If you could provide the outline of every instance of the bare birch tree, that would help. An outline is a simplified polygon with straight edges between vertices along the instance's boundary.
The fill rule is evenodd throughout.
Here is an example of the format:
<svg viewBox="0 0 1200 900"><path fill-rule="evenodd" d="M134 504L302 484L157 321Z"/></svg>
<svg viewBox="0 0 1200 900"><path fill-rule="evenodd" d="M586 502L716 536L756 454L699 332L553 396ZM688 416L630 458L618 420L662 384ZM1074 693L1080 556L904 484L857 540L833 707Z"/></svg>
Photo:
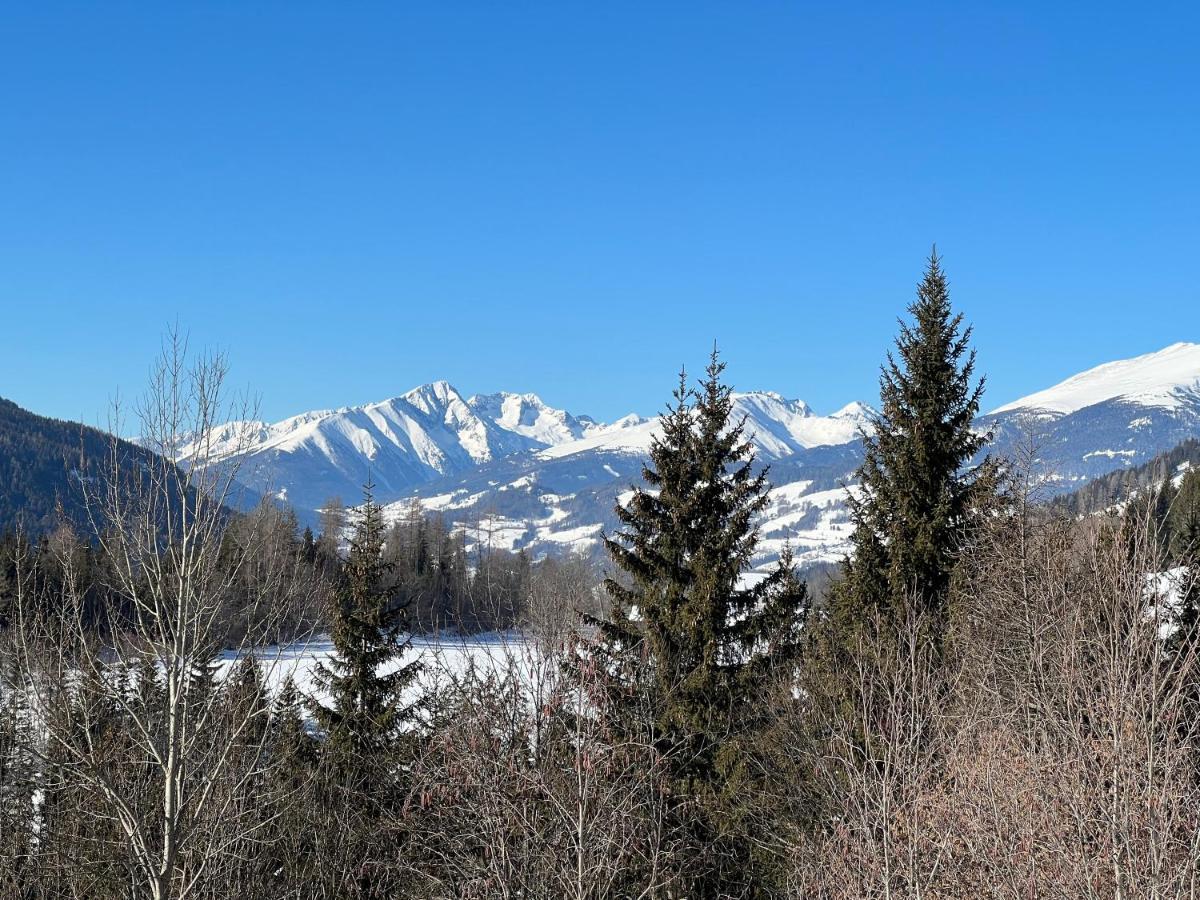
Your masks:
<svg viewBox="0 0 1200 900"><path fill-rule="evenodd" d="M243 501L237 470L250 433L238 426L217 445L216 426L252 420L250 403L229 398L226 361L220 355L190 358L185 337L172 331L152 369L149 388L134 410L139 443L151 453L133 454L116 436L124 425L122 408L114 404L110 453L102 471L82 473L88 513L107 567L103 576L108 600L99 624L84 621L84 587L69 553L62 556L63 578L57 597L37 597L38 585L24 577L17 590L16 643L29 701L45 732L37 752L63 777L87 794L109 852L127 861L130 896L185 900L208 892L232 853L251 845L265 824L249 792L271 764L262 724L270 706L263 697L240 704L240 714L230 721L214 676L221 650L230 658L254 652L265 639L275 639L296 595L312 588L301 576L297 558L277 551L277 530L242 527L238 540L230 540L229 527ZM123 726L119 742L105 726L105 717L115 712Z"/></svg>

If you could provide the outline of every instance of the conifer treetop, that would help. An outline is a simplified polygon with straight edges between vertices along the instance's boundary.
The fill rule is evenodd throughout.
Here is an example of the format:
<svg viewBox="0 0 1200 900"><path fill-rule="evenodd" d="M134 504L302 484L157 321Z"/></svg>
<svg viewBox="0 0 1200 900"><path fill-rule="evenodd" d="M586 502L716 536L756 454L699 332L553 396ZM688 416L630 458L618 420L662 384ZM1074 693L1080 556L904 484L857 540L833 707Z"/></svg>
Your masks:
<svg viewBox="0 0 1200 900"><path fill-rule="evenodd" d="M940 617L944 614L950 575L965 526L981 497L994 489L996 471L991 462L972 468L972 463L990 438L971 428L979 412L985 380L975 378L975 351L969 346L973 330L951 306L948 282L935 246L914 300L908 307L910 321L901 321L894 351L889 352L880 377L881 408L873 420L873 431L863 435L864 457L857 474L862 490L849 500L854 527L852 556L846 564L848 587L862 605L897 612L913 604Z"/></svg>

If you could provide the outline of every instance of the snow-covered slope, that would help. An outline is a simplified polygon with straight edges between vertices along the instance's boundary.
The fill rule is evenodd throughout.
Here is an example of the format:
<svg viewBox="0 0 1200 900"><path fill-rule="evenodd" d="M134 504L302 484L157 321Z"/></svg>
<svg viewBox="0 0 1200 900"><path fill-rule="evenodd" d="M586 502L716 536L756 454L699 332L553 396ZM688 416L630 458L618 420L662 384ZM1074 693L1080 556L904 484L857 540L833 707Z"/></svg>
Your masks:
<svg viewBox="0 0 1200 900"><path fill-rule="evenodd" d="M387 500L403 496L422 483L478 467L511 454L535 450L583 437L596 426L591 420L551 408L534 395L495 394L464 399L449 383L441 381L424 385L395 398L362 406L304 413L275 423L241 422L223 426L211 433L215 458L240 458L243 479L259 493L269 493L292 504L302 515L314 511L334 496L353 502L368 476L374 481L378 497ZM184 462L194 454L194 445L180 452Z"/></svg>
<svg viewBox="0 0 1200 900"><path fill-rule="evenodd" d="M827 417L816 415L803 401L786 399L774 392L733 393L734 417L745 416L747 432L759 456L765 459L780 459L814 447L848 444L857 439L860 429L867 426L871 412L864 404L854 403ZM611 425L594 427L580 439L559 444L538 453L542 459L558 459L584 453L600 451L645 454L659 428L659 418L645 419L631 414Z"/></svg>
<svg viewBox="0 0 1200 900"><path fill-rule="evenodd" d="M1159 351L1128 359L1109 362L1071 377L1052 387L994 409L993 415L1020 410L1067 414L1107 401L1120 400L1148 407L1174 409L1200 401L1200 344L1180 342Z"/></svg>
<svg viewBox="0 0 1200 900"><path fill-rule="evenodd" d="M569 550L599 551L602 533L617 528L614 505L640 483L642 466L660 421L631 415L611 424L593 427L582 438L527 454L515 454L461 474L419 486L412 491L426 510L441 514L467 532L468 543L483 543L508 550L525 549L537 554ZM861 457L859 429L868 426L871 410L863 404L851 404L831 416L816 415L805 403L768 392L734 394L735 415L746 417L746 429L761 462L771 467L771 480L776 486L763 522L762 562L776 557L787 541L803 566L835 561L844 555L849 528L843 485L851 477ZM389 505L387 515L398 517L408 514L410 498Z"/></svg>
<svg viewBox="0 0 1200 900"><path fill-rule="evenodd" d="M531 393L519 394L501 392L492 394L472 396L467 402L477 415L503 429L523 436L538 444L552 446L576 440L599 427L590 417L584 416L575 417L565 411L552 408L543 403L537 395Z"/></svg>
<svg viewBox="0 0 1200 900"><path fill-rule="evenodd" d="M1066 491L1118 468L1136 466L1200 433L1200 344L1178 343L1153 353L1101 365L1072 377L1055 386L1002 406L980 419L980 426L994 433L990 451L1008 455L1023 447L1032 447L1043 475L1056 491Z"/></svg>

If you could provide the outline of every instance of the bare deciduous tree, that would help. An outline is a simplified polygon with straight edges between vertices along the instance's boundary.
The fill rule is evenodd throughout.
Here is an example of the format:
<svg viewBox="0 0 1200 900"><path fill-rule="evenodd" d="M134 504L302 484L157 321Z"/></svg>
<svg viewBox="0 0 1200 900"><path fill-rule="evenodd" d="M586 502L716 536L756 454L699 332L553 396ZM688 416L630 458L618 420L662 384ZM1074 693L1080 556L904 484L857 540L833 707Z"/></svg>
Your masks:
<svg viewBox="0 0 1200 900"><path fill-rule="evenodd" d="M219 355L190 360L185 339L172 332L152 372L149 390L135 409L139 442L154 453L134 456L114 435L104 471L82 473L87 507L106 567L103 577L108 601L97 624L84 617L84 586L71 553L59 553L63 576L54 597L37 596L39 586L25 577L17 589L17 651L29 701L45 733L37 749L48 769L91 798L86 813L102 825L93 831L113 859L123 860L130 893L155 899L200 897L229 861L261 832L264 818L256 812L263 774L271 765L263 726L269 705L263 696L245 702L232 720L213 676L221 650L233 658L279 636L282 622L297 620L288 608L313 586L302 579L296 556L280 551L278 529L260 527L265 507L230 533L241 499L238 478L239 452L250 438L244 429L216 445L217 426L251 420L247 403L228 402L225 361ZM110 431L121 432L121 409L116 407ZM108 724L115 714L122 726L119 734Z"/></svg>

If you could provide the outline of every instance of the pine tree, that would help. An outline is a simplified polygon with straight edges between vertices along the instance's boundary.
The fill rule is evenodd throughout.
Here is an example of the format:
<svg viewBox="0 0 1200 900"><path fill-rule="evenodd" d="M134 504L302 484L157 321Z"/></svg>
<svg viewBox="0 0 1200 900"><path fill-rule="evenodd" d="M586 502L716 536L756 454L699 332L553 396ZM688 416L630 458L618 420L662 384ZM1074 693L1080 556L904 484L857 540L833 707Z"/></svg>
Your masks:
<svg viewBox="0 0 1200 900"><path fill-rule="evenodd" d="M319 830L314 838L321 876L334 879L324 888L336 896L370 898L394 895L394 847L380 840L381 831L399 819L405 762L418 712L417 701L406 703L404 695L420 673L419 660L403 661L411 646L406 600L399 597L384 550L385 526L381 507L374 500L372 483L367 482L332 610L332 657L317 668L314 679L318 688L329 697L329 704L311 701L311 710L324 733L314 797L318 808L338 810L337 828Z"/></svg>
<svg viewBox="0 0 1200 900"><path fill-rule="evenodd" d="M1170 509L1167 516L1171 543L1171 559L1180 565L1185 565L1200 552L1200 469L1193 468L1188 471L1181 480L1178 490L1171 493Z"/></svg>
<svg viewBox="0 0 1200 900"><path fill-rule="evenodd" d="M1156 548L1165 559L1173 552L1171 532L1172 524L1172 510L1176 505L1175 500L1179 490L1174 484L1169 472L1165 468L1154 475L1155 479L1160 482L1158 487L1152 494L1149 523L1156 538Z"/></svg>
<svg viewBox="0 0 1200 900"><path fill-rule="evenodd" d="M852 629L873 613L896 624L915 612L939 646L946 626L949 591L955 560L973 510L995 489L996 468L989 462L972 470L969 466L988 439L971 428L979 408L984 381L974 382L975 354L969 347L972 329L963 325L963 314L952 311L946 278L935 249L909 311L912 323L901 322L895 354L890 353L881 375L881 409L864 439L864 458L857 473L862 491L851 497L852 552L844 567L844 580L833 594L834 617L839 629Z"/></svg>
<svg viewBox="0 0 1200 900"><path fill-rule="evenodd" d="M221 685L223 711L228 719L228 726L239 742L251 747L259 746L267 729L267 711L269 707L267 688L260 663L253 653L246 653L238 658Z"/></svg>
<svg viewBox="0 0 1200 900"><path fill-rule="evenodd" d="M307 779L307 772L316 761L314 743L305 726L301 696L290 674L284 681L273 700L270 711L268 739L274 765L272 767L273 776L288 784L293 790Z"/></svg>
<svg viewBox="0 0 1200 900"><path fill-rule="evenodd" d="M304 561L311 563L316 559L316 541L311 526L306 526L303 532L301 540L301 556Z"/></svg>
<svg viewBox="0 0 1200 900"><path fill-rule="evenodd" d="M396 599L388 581L389 567L383 557L385 528L381 508L374 500L372 483L364 486L364 497L335 601L332 640L335 652L330 660L316 668L316 684L332 700L329 705L313 701L311 709L327 737L330 754L346 767L366 767L389 752L403 727L417 715L413 705L405 705L403 694L420 673L419 661L400 662L411 646L406 604Z"/></svg>
<svg viewBox="0 0 1200 900"><path fill-rule="evenodd" d="M807 605L806 591L787 561L756 582L745 580L760 538L754 520L767 503L767 471L758 467L742 420L734 420L731 389L720 381L725 366L714 352L699 392L688 388L684 373L642 471L646 485L615 510L623 528L605 543L622 576L605 582L615 605L613 619L600 624L599 655L615 678L613 698L619 710L651 709L650 733L670 770L672 785L695 850L692 887L701 897L750 888L755 878L748 835L736 833L738 790L745 787L746 761L762 726L762 697L771 678L793 666L799 653L799 625Z"/></svg>

